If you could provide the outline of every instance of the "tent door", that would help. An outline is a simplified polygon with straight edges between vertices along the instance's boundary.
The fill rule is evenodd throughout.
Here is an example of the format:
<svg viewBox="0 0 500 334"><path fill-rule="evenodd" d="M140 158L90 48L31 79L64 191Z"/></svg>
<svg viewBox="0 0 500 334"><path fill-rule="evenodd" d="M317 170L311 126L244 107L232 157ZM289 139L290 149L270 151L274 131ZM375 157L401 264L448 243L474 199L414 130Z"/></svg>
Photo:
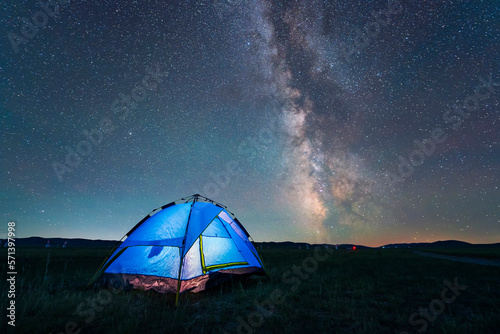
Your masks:
<svg viewBox="0 0 500 334"><path fill-rule="evenodd" d="M203 249L203 238L200 234L199 240L200 238L199 246L200 244L200 255L203 274L205 274L210 271L215 270L221 269L234 266L248 265L248 262L244 261L235 262L231 262L219 264L209 265L207 266L205 261L205 257Z"/></svg>

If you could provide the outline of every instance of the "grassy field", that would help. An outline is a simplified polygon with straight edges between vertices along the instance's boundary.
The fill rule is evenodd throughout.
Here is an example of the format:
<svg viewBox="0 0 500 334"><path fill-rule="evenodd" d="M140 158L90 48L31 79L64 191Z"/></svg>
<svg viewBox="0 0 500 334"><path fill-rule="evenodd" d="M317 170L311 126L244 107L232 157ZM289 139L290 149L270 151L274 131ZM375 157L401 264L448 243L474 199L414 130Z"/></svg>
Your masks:
<svg viewBox="0 0 500 334"><path fill-rule="evenodd" d="M410 333L497 333L500 325L500 267L482 266L418 256L409 250L389 249L345 251L307 250L265 249L260 252L271 278L252 278L242 282L234 281L202 293L181 295L179 307L174 308L174 296L141 291L86 290L85 286L109 251L105 249L17 249L16 257L17 274L16 291L16 327L7 326L6 310L8 298L6 280L2 280L2 312L1 333L256 333ZM1 267L4 274L8 271L5 259ZM448 286L458 285L453 292ZM1 255L6 259L6 250Z"/></svg>

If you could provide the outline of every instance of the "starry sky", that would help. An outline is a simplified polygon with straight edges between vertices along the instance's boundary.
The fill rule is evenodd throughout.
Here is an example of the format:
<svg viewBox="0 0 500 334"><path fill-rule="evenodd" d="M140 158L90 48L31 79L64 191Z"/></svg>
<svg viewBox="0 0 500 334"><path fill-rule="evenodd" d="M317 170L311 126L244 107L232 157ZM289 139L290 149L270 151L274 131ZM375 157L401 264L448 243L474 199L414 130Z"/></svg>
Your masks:
<svg viewBox="0 0 500 334"><path fill-rule="evenodd" d="M454 239L477 243L500 242L499 176L500 26L498 1L334 1L305 1L224 0L202 1L41 1L4 0L0 13L0 139L0 213L5 226L0 233L5 238L8 221L16 221L17 237L35 236L118 240L151 210L196 192L224 204L238 217L255 241L294 241L362 244L376 246L394 242L421 242Z"/></svg>

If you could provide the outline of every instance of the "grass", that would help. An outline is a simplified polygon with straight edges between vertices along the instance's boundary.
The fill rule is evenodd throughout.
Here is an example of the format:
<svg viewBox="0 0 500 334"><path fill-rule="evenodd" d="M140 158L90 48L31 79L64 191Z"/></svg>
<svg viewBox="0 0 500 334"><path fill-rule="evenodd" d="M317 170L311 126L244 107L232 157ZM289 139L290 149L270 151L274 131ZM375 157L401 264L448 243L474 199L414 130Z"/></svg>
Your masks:
<svg viewBox="0 0 500 334"><path fill-rule="evenodd" d="M129 291L87 290L85 286L108 253L109 249L28 249L18 248L16 256L17 277L16 294L16 333L77 333L80 328L82 333L293 333L399 333L403 331L414 333L423 326L410 326L409 316L421 308L427 308L434 299L440 299L441 293L446 286L443 280L453 281L456 276L459 284L469 286L432 321L427 321L426 333L478 333L495 332L500 324L500 268L448 261L415 255L409 250L389 249L346 251L335 251L322 261L313 261L315 250L265 249L260 252L271 278L251 278L244 281L232 281L206 292L181 295L179 307L174 308L174 295L164 295L149 291ZM1 297L3 311L7 306L7 287L4 282ZM0 332L13 332L3 316ZM6 260L1 271L7 272Z"/></svg>
<svg viewBox="0 0 500 334"><path fill-rule="evenodd" d="M448 255L470 257L486 259L495 260L500 260L500 247L481 247L479 248L463 248L441 249L422 249L422 251Z"/></svg>

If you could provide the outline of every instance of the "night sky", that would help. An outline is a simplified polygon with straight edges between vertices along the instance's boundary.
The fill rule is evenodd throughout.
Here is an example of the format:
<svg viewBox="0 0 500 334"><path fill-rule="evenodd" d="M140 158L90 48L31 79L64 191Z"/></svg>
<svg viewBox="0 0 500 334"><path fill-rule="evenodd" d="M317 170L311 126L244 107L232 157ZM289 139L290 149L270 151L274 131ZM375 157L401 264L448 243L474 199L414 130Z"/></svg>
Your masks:
<svg viewBox="0 0 500 334"><path fill-rule="evenodd" d="M252 1L248 0L174 1L49 1L44 11L36 1L5 0L0 11L0 113L0 214L5 224L0 237L6 237L8 221L17 221L17 237L31 236L104 239L119 239L153 209L196 192L228 206L256 241L293 241L366 244L373 247L393 242L421 242L454 239L477 243L500 242L500 155L499 142L500 60L499 1Z"/></svg>

